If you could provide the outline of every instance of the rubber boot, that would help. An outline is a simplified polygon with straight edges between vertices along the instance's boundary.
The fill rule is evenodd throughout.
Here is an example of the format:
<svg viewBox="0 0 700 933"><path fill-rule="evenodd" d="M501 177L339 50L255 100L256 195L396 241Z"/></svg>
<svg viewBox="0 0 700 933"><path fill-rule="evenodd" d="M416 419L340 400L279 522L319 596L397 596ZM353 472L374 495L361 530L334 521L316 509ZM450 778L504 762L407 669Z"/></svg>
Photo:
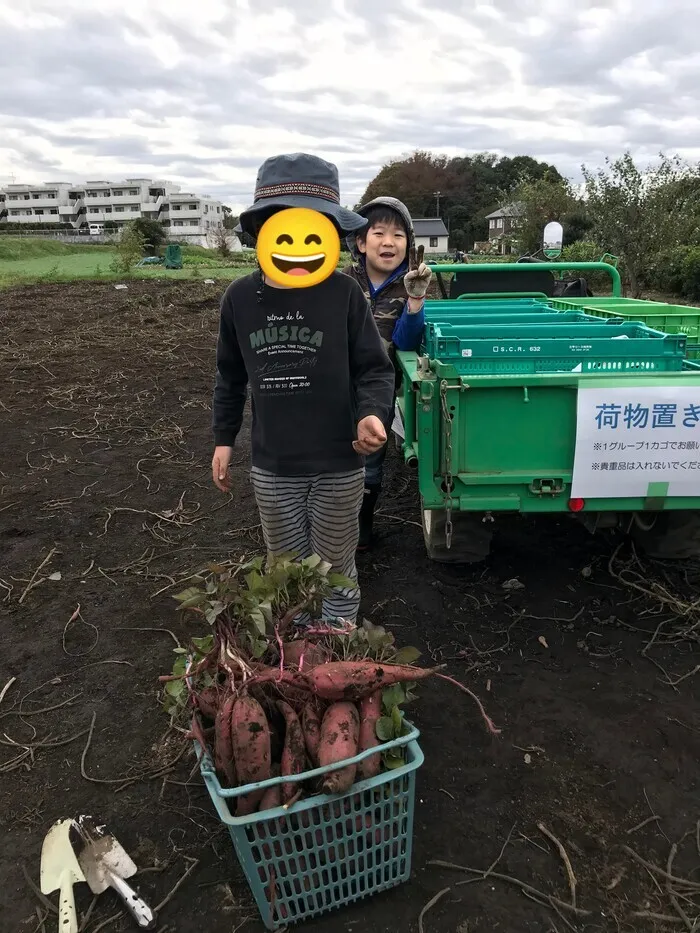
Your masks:
<svg viewBox="0 0 700 933"><path fill-rule="evenodd" d="M366 486L364 490L364 494L359 516L359 538L357 550L361 552L367 550L371 547L373 539L373 523L374 513L380 490L379 486Z"/></svg>

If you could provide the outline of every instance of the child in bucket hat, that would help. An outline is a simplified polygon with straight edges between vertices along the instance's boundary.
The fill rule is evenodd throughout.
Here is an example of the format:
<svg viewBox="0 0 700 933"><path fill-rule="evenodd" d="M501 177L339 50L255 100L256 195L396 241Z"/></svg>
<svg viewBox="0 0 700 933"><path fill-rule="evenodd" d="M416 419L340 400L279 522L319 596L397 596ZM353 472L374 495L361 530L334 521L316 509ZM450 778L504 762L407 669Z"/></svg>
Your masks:
<svg viewBox="0 0 700 933"><path fill-rule="evenodd" d="M284 273L269 275L259 270L232 283L222 297L213 406L214 455L212 460L213 482L223 493L231 490L229 468L233 446L241 428L248 385L251 393L252 482L268 554L295 553L300 559L316 553L353 584L335 590L323 605L323 618L356 621L360 598L354 557L359 535L358 514L364 488L363 457L379 449L387 442L384 426L393 407L394 371L362 290L355 280L336 271L332 271L316 284L301 288ZM297 207L318 213L331 222L338 237L353 233L367 223L363 217L340 206L338 174L336 166L304 152L267 158L258 173L253 204L240 215L239 229L256 238L271 217ZM274 242L292 245L294 237L283 232ZM300 253L300 245L274 247ZM314 243L321 238L312 234L305 239Z"/></svg>

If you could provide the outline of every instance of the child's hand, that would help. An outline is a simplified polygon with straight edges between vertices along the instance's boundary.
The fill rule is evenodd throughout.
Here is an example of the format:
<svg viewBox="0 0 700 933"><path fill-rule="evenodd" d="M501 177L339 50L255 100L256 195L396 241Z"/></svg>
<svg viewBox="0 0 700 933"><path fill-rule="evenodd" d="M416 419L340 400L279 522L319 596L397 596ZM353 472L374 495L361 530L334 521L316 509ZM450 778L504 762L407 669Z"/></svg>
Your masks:
<svg viewBox="0 0 700 933"><path fill-rule="evenodd" d="M413 246L409 252L409 270L404 277L404 286L409 297L419 299L425 298L432 276L432 270L423 262L424 250L424 246L420 245L417 250Z"/></svg>
<svg viewBox="0 0 700 933"><path fill-rule="evenodd" d="M226 446L219 446L215 448L212 463L212 475L214 483L220 491L227 493L230 492L232 483L229 469L233 448Z"/></svg>
<svg viewBox="0 0 700 933"><path fill-rule="evenodd" d="M358 454L367 455L379 450L385 444L387 439L384 427L380 419L375 416L368 416L359 421L357 428L357 439L352 444L354 449Z"/></svg>

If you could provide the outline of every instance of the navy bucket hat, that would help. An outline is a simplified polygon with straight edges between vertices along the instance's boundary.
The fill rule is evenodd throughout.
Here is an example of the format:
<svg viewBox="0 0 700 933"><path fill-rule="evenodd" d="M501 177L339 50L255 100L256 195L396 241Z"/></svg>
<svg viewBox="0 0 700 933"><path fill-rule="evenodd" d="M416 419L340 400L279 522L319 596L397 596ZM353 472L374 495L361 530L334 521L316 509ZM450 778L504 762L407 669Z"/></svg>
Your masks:
<svg viewBox="0 0 700 933"><path fill-rule="evenodd" d="M335 165L320 158L306 153L294 153L269 157L260 168L257 176L253 205L241 213L236 233L244 232L254 237L262 224L276 212L289 208L307 208L323 214L333 222L341 235L353 233L366 225L367 219L340 205L338 169Z"/></svg>

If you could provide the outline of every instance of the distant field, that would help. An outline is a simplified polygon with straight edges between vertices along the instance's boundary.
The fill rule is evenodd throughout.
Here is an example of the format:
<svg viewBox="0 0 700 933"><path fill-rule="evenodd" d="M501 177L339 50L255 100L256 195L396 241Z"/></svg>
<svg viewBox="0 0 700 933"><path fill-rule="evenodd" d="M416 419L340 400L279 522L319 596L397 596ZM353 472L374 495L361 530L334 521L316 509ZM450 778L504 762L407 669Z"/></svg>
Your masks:
<svg viewBox="0 0 700 933"><path fill-rule="evenodd" d="M0 286L34 283L44 281L60 282L84 279L112 280L117 281L125 278L124 273L115 273L110 266L117 252L110 246L83 244L64 244L57 241L25 238L0 237ZM216 255L200 247L184 247L183 252L184 268L180 270L167 270L162 266L134 268L129 276L137 278L155 278L164 277L170 279L210 278L230 281L250 272L252 265L229 265L217 264Z"/></svg>

